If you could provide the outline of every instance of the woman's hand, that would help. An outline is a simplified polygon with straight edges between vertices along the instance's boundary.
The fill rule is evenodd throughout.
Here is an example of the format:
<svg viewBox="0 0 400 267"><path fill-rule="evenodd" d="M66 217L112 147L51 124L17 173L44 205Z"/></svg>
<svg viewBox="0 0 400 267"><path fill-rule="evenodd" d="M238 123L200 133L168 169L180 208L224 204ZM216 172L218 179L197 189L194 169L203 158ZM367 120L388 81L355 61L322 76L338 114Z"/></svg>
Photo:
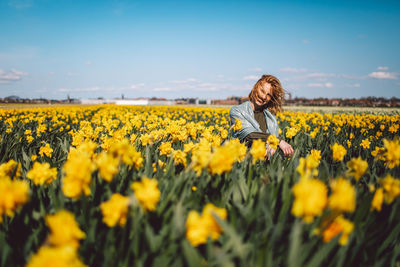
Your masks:
<svg viewBox="0 0 400 267"><path fill-rule="evenodd" d="M281 140L279 144L280 149L283 151L284 155L288 157L292 155L293 155L294 151L294 150L291 145L286 142L287 141Z"/></svg>
<svg viewBox="0 0 400 267"><path fill-rule="evenodd" d="M268 146L266 148L266 152L264 158L265 156L265 160L270 160L270 159L274 154L276 151L277 150L272 148Z"/></svg>

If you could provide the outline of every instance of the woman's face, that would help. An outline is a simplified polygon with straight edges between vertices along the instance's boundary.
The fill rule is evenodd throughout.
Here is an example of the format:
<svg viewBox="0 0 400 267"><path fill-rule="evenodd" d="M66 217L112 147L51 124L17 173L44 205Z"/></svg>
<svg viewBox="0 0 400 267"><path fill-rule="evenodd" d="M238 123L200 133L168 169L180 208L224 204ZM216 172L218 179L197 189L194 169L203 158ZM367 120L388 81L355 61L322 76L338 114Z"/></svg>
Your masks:
<svg viewBox="0 0 400 267"><path fill-rule="evenodd" d="M257 94L255 98L255 105L258 107L263 107L271 100L272 94L272 89L271 84L267 83L264 86L259 89Z"/></svg>

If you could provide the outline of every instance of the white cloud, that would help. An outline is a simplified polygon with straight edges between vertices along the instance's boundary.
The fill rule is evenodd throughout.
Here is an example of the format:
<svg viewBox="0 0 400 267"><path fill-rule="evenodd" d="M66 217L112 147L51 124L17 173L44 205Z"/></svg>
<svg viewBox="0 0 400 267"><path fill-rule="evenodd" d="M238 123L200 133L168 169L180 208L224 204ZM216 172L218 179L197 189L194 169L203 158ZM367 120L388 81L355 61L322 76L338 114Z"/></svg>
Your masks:
<svg viewBox="0 0 400 267"><path fill-rule="evenodd" d="M197 86L202 87L206 87L213 86L213 84L211 83L202 83Z"/></svg>
<svg viewBox="0 0 400 267"><path fill-rule="evenodd" d="M154 88L153 91L159 92L170 91L177 91L177 88L165 87L156 87L158 88Z"/></svg>
<svg viewBox="0 0 400 267"><path fill-rule="evenodd" d="M376 79L397 79L397 75L396 73L384 72L373 72L369 74L368 73L368 77Z"/></svg>
<svg viewBox="0 0 400 267"><path fill-rule="evenodd" d="M332 88L333 86L333 84L329 82L325 83L311 83L307 84L307 87L313 87L328 88Z"/></svg>
<svg viewBox="0 0 400 267"><path fill-rule="evenodd" d="M378 70L385 71L389 69L387 66L380 66L376 69Z"/></svg>
<svg viewBox="0 0 400 267"><path fill-rule="evenodd" d="M369 77L365 76L360 76L354 75L344 74L341 74L337 75L337 78L342 78L350 80L364 80Z"/></svg>
<svg viewBox="0 0 400 267"><path fill-rule="evenodd" d="M197 82L197 79L193 78L187 78L189 79L181 80L177 80L169 81L169 83L178 84L185 84L190 83Z"/></svg>
<svg viewBox="0 0 400 267"><path fill-rule="evenodd" d="M359 88L360 86L360 84L358 83L354 83L356 84L346 84L346 87L353 88Z"/></svg>
<svg viewBox="0 0 400 267"><path fill-rule="evenodd" d="M307 72L307 69L303 68L298 69L296 68L286 67L288 68L281 68L280 70L281 72L294 73L302 73Z"/></svg>
<svg viewBox="0 0 400 267"><path fill-rule="evenodd" d="M130 87L130 89L137 89L142 87L146 84L142 83L138 83L140 84L132 84Z"/></svg>
<svg viewBox="0 0 400 267"><path fill-rule="evenodd" d="M12 69L9 71L5 71L0 69L0 84L7 84L13 82L15 82L21 80L22 78L23 77L28 75L28 73L21 71L17 71L19 70Z"/></svg>
<svg viewBox="0 0 400 267"><path fill-rule="evenodd" d="M331 78L336 76L335 74L323 73L311 73L306 75L307 78L319 79L324 78Z"/></svg>
<svg viewBox="0 0 400 267"><path fill-rule="evenodd" d="M259 80L260 77L258 76L252 75L247 76L243 77L243 80L250 81L255 81Z"/></svg>

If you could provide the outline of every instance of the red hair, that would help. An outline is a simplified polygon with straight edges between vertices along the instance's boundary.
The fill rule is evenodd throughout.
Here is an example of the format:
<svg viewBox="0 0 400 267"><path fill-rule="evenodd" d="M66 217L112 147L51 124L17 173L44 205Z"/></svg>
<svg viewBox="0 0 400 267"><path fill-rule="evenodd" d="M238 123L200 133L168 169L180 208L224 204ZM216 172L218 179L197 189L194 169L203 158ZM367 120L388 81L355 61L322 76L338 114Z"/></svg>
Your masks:
<svg viewBox="0 0 400 267"><path fill-rule="evenodd" d="M265 84L267 83L271 85L271 98L267 105L268 110L275 115L278 111L279 112L283 111L282 105L284 101L284 98L285 92L279 80L279 79L272 75L263 75L256 83L253 87L253 88L248 97L250 101L254 102L257 97L259 97L259 93L260 89L264 88Z"/></svg>

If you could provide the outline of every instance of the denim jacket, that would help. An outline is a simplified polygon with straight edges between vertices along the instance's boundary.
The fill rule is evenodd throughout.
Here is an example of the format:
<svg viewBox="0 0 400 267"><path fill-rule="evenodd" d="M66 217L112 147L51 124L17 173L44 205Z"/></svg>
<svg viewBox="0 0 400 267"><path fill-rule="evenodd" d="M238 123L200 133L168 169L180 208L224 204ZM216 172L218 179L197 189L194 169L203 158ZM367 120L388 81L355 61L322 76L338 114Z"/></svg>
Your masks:
<svg viewBox="0 0 400 267"><path fill-rule="evenodd" d="M239 138L242 142L246 136L252 132L262 132L258 123L254 117L254 112L251 106L250 101L247 101L239 105L233 106L230 110L230 114L231 124L233 125L236 119L242 120L242 129L233 133L233 138ZM278 126L276 117L272 113L267 110L269 109L264 109L264 113L266 121L267 127L267 133L272 134L278 137L279 132L279 128Z"/></svg>

